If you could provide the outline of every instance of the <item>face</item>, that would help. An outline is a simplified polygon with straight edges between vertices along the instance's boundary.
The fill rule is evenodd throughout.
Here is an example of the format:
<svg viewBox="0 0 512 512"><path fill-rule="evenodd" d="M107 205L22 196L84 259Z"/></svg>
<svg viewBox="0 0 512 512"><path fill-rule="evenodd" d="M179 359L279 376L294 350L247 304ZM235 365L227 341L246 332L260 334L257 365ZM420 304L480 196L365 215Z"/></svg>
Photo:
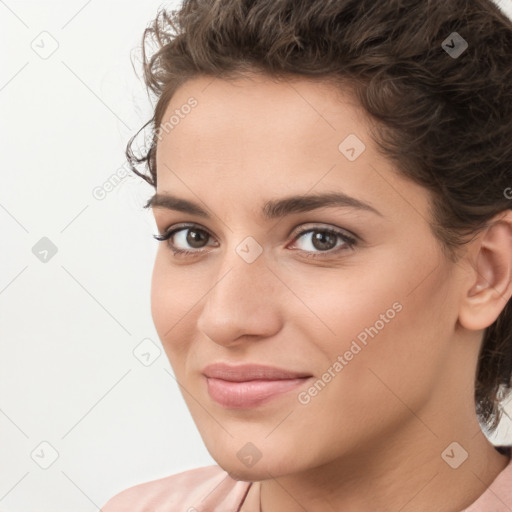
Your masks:
<svg viewBox="0 0 512 512"><path fill-rule="evenodd" d="M225 469L241 480L255 480L302 471L357 454L361 447L377 446L387 434L416 421L409 409L420 411L447 392L438 387L446 368L457 311L456 273L429 228L429 197L425 189L406 180L377 151L369 136L369 121L355 100L323 83L301 80L278 82L255 76L228 81L203 77L186 82L173 96L161 123L172 119L157 146L157 195L171 195L198 205L194 211L155 202L153 210L159 234L178 229L168 240L160 242L153 273L151 302L154 323L194 420L210 454ZM203 375L204 367L217 362L235 365L250 363L280 368L303 375L303 379L275 382L251 392L250 385L220 383ZM345 196L336 203L328 204L325 198L314 204L306 198L327 194ZM275 208L275 203L294 196L300 198ZM225 397L223 404L211 397ZM174 254L173 249L191 252Z"/></svg>

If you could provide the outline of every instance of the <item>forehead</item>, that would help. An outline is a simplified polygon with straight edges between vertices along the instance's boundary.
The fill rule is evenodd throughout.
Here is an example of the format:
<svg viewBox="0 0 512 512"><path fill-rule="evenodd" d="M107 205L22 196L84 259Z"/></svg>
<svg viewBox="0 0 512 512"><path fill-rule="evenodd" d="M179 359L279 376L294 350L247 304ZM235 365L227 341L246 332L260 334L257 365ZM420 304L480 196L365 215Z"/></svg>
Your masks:
<svg viewBox="0 0 512 512"><path fill-rule="evenodd" d="M380 155L369 135L369 118L349 89L342 90L327 82L297 79L281 81L262 76L254 76L233 80L199 77L184 83L174 94L164 114L161 126L173 117L173 122L161 134L156 154L158 191L180 190L191 199L191 192L211 193L223 191L239 197L242 188L248 196L275 197L277 192L303 194L314 188L318 191L337 190L359 198L363 195L376 205L394 198L396 205L410 209L412 203L426 211L428 207L426 190L400 177L391 163ZM346 153L352 145L356 153ZM390 207L383 204L382 212Z"/></svg>
<svg viewBox="0 0 512 512"><path fill-rule="evenodd" d="M324 81L303 79L297 77L282 79L253 74L246 77L226 80L217 78L201 76L186 82L177 90L171 99L163 116L162 123L169 121L173 116L177 123L171 128L174 134L209 136L220 130L240 139L250 139L258 135L260 140L266 142L274 140L274 132L279 131L280 138L285 138L287 134L291 140L298 137L310 139L317 133L325 136L328 132L335 139L342 135L344 129L359 131L361 137L365 138L365 111L358 105L349 88L342 90ZM189 109L187 104L195 99L196 105ZM176 114L181 114L178 121Z"/></svg>

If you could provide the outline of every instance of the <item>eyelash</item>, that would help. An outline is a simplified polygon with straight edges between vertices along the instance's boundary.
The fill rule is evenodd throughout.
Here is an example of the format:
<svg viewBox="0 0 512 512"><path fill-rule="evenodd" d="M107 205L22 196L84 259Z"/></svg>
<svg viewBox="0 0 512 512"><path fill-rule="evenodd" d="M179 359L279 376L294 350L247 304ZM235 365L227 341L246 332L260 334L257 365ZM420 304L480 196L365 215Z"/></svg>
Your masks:
<svg viewBox="0 0 512 512"><path fill-rule="evenodd" d="M357 243L357 240L353 237L349 236L343 232L330 228L313 227L301 231L296 234L293 242L297 241L303 234L314 232L321 232L330 234L338 237L345 243L337 248L326 250L328 251L320 251L316 253L312 253L308 251L300 250L306 258L319 258L331 256L345 250L353 249ZM204 229L200 228L196 225L184 225L167 231L162 234L154 235L152 236L158 241L167 241L177 232L189 229L206 233L210 237L212 236ZM191 255L196 255L204 251L201 249L194 250L178 249L174 248L172 244L168 243L169 247L175 256L181 256L185 257Z"/></svg>

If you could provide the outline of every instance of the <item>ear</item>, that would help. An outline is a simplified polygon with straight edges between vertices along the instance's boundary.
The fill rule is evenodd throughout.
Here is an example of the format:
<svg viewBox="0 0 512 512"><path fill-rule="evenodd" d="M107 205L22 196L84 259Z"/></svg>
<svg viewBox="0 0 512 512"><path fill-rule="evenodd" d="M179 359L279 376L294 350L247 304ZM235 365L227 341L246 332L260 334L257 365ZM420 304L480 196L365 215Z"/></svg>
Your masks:
<svg viewBox="0 0 512 512"><path fill-rule="evenodd" d="M464 293L459 312L459 321L461 325L470 330L481 330L489 326L496 320L510 298L512 294L512 210L505 210L492 219L489 227L485 228L470 244L469 254L472 270L468 273L467 286L463 288Z"/></svg>

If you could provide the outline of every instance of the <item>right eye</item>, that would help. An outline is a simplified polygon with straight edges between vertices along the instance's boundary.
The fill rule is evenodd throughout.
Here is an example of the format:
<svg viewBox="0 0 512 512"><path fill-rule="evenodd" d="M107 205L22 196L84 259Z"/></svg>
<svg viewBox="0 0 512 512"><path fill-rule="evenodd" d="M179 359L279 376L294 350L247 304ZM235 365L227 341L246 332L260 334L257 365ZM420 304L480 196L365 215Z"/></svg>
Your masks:
<svg viewBox="0 0 512 512"><path fill-rule="evenodd" d="M177 247L176 241L171 241L172 238L177 239L179 245L186 246L188 243L189 246L199 244L208 239L211 235L205 230L194 225L183 225L173 229L171 228L167 229L163 234L153 235L156 240L161 241L167 241L167 244L175 255L190 255L205 252L200 249L193 250Z"/></svg>

